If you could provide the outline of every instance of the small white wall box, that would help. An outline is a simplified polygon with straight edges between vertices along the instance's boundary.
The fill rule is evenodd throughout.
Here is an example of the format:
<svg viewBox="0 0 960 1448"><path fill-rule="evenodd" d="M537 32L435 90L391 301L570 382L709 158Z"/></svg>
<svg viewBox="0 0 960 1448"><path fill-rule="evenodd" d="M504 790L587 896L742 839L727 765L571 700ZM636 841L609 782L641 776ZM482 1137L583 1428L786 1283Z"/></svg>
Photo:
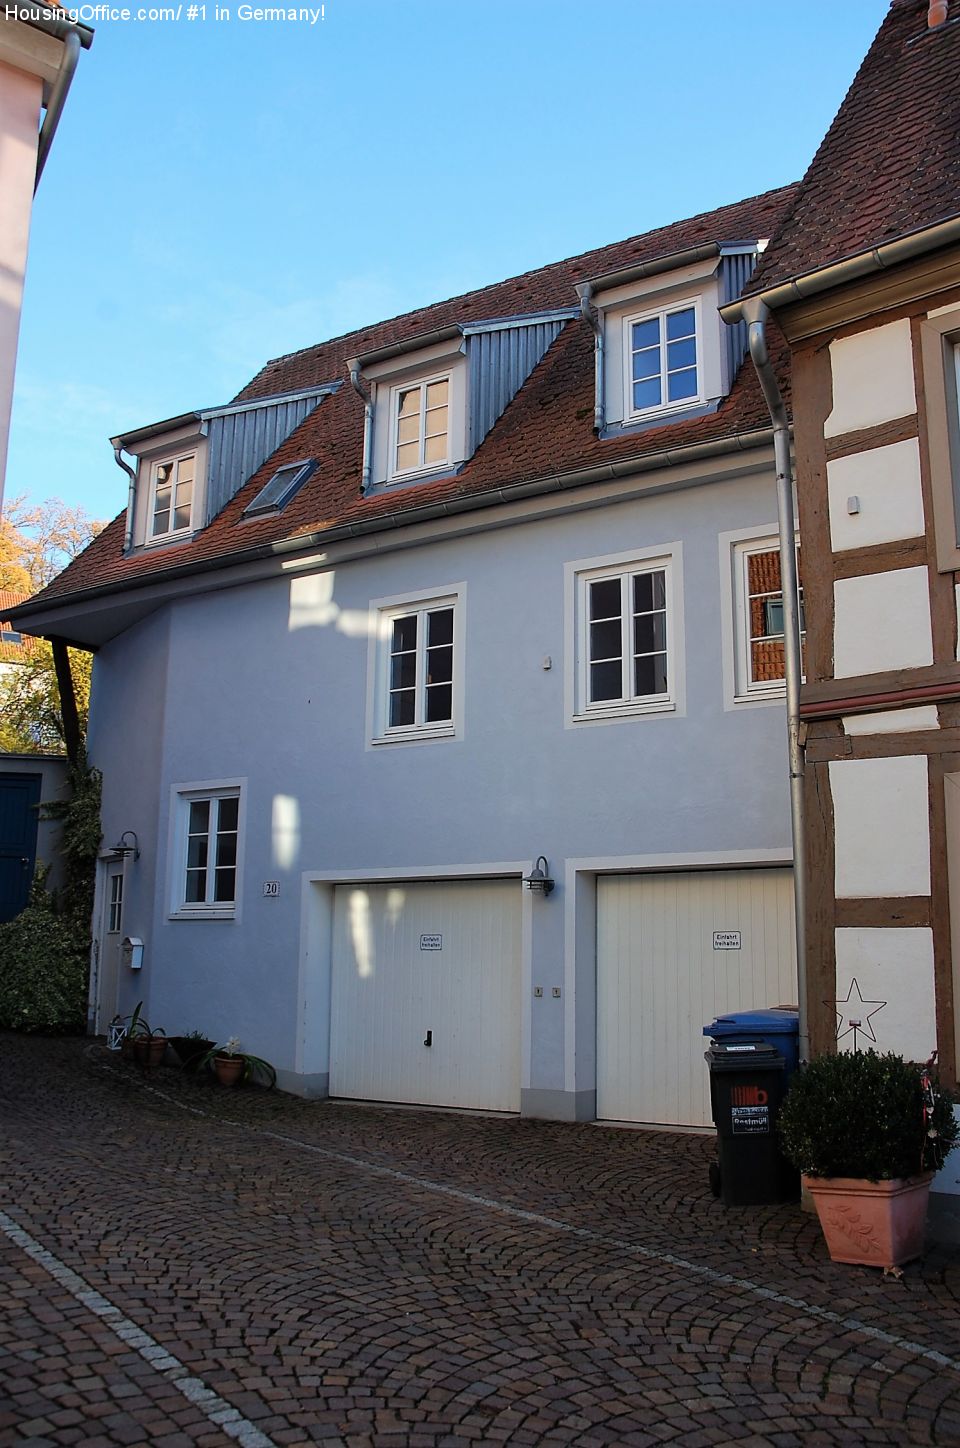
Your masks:
<svg viewBox="0 0 960 1448"><path fill-rule="evenodd" d="M141 970L143 963L143 942L141 938L128 936L123 939L121 947L121 957L123 965L132 970Z"/></svg>

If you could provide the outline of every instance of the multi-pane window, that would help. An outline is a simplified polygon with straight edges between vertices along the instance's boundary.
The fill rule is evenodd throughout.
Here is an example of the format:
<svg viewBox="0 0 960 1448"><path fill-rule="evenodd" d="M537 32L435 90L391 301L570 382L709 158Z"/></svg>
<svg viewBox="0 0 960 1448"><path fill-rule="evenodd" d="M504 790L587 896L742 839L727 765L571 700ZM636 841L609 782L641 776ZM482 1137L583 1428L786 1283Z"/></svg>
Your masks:
<svg viewBox="0 0 960 1448"><path fill-rule="evenodd" d="M779 686L785 677L784 650L784 617L779 548L767 543L758 547L744 548L740 554L741 620L740 692L763 692ZM801 653L805 650L805 627L800 548L797 553L798 595L800 611Z"/></svg>
<svg viewBox="0 0 960 1448"><path fill-rule="evenodd" d="M396 475L424 470L444 464L449 459L449 404L450 381L448 376L396 389L394 394L395 418L392 473Z"/></svg>
<svg viewBox="0 0 960 1448"><path fill-rule="evenodd" d="M695 305L689 304L626 321L628 413L632 415L676 407L696 401L700 395L698 369L697 314Z"/></svg>
<svg viewBox="0 0 960 1448"><path fill-rule="evenodd" d="M116 872L109 875L108 924L107 928L109 933L119 933L121 926L122 912L123 878L122 872Z"/></svg>
<svg viewBox="0 0 960 1448"><path fill-rule="evenodd" d="M192 453L174 459L156 463L153 468L152 509L150 536L155 539L190 528L194 492L196 455Z"/></svg>
<svg viewBox="0 0 960 1448"><path fill-rule="evenodd" d="M585 578L585 677L583 702L587 709L667 700L670 692L667 603L668 577L666 566L658 565Z"/></svg>
<svg viewBox="0 0 960 1448"><path fill-rule="evenodd" d="M232 792L206 797L193 797L186 800L186 841L183 895L183 907L232 906L236 900L239 812L239 793Z"/></svg>
<svg viewBox="0 0 960 1448"><path fill-rule="evenodd" d="M452 604L418 609L393 615L390 620L387 705L387 729L392 730L414 729L451 724L453 719L454 641L454 609Z"/></svg>

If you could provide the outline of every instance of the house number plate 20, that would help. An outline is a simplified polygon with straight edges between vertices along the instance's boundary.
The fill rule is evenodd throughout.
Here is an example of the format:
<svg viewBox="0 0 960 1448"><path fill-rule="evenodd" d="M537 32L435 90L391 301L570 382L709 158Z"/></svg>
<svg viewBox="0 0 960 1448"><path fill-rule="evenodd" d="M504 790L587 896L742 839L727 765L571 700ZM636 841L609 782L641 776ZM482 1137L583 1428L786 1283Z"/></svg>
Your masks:
<svg viewBox="0 0 960 1448"><path fill-rule="evenodd" d="M280 881L265 881L263 884L263 893L264 897L273 898L278 897L280 893Z"/></svg>

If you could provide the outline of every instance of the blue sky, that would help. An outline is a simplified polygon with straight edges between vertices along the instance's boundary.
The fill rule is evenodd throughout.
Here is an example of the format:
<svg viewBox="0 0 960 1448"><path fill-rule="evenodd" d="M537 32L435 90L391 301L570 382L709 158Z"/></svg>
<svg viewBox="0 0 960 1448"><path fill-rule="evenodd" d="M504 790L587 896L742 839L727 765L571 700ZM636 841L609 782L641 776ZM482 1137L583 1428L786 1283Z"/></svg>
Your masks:
<svg viewBox="0 0 960 1448"><path fill-rule="evenodd" d="M833 116L887 8L885 0L741 0L733 7L695 0L326 0L318 22L240 20L240 6L224 0L229 16L166 21L95 21L96 41L82 59L34 208L6 491L39 499L55 496L109 518L125 504L126 481L112 459L110 435L184 411L227 401L267 359L399 312L778 186L801 175Z"/></svg>

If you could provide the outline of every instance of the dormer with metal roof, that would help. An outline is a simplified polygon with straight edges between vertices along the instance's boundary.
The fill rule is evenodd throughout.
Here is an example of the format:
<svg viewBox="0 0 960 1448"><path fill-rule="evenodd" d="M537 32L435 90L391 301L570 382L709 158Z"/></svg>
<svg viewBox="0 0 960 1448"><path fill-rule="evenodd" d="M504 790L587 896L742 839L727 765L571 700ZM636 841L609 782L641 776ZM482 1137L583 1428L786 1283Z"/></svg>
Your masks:
<svg viewBox="0 0 960 1448"><path fill-rule="evenodd" d="M718 308L740 292L755 266L764 243L751 241L707 241L588 278L577 284L582 313L594 333L595 369L594 429L601 438L713 413L729 391L746 352L746 328L731 332L720 324Z"/></svg>
<svg viewBox="0 0 960 1448"><path fill-rule="evenodd" d="M341 384L333 382L310 388L199 410L121 434L111 440L117 461L130 478L125 551L186 540L208 524L313 411ZM270 507L275 513L293 493L288 487ZM121 459L123 451L138 459L135 469Z"/></svg>
<svg viewBox="0 0 960 1448"><path fill-rule="evenodd" d="M579 314L575 306L452 324L367 351L348 361L349 378L364 401L365 413L361 493L456 475L483 441L566 324Z"/></svg>

